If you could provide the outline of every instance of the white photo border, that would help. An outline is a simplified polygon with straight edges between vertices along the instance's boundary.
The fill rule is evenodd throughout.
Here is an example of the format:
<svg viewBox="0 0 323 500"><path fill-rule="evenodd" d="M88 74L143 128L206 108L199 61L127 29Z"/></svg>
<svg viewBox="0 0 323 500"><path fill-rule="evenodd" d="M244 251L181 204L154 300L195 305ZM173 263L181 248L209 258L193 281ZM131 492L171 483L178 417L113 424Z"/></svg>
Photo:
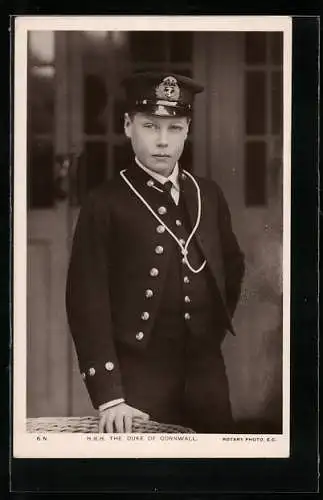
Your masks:
<svg viewBox="0 0 323 500"><path fill-rule="evenodd" d="M291 99L292 77L292 18L287 16L97 16L17 16L15 23L14 112L14 189L13 212L14 216L13 239L13 360L13 458L19 458L288 458L290 454L290 262L291 220ZM223 435L211 435L197 434L195 438L188 438L181 440L172 439L168 434L154 434L122 435L122 439L115 439L109 434L101 435L102 440L90 440L91 434L47 434L45 439L43 435L27 433L26 428L26 383L27 363L26 356L27 290L26 284L27 268L27 201L26 196L27 106L27 35L30 30L50 31L117 30L124 31L165 29L166 22L168 31L281 31L284 35L283 84L284 119L283 174L284 193L283 198L283 431L281 435L241 435Z"/></svg>

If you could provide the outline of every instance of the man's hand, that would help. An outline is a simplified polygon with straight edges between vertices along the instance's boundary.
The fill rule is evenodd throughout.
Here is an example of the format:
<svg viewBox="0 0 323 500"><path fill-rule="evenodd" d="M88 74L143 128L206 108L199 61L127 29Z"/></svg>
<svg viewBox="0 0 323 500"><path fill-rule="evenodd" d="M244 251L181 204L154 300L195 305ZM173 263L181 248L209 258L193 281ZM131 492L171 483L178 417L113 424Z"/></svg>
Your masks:
<svg viewBox="0 0 323 500"><path fill-rule="evenodd" d="M120 433L131 433L132 429L132 424L133 418L140 418L144 420L149 420L149 415L143 412L124 403L121 403L100 412L99 431L101 433L108 432L106 433L111 433L115 432Z"/></svg>

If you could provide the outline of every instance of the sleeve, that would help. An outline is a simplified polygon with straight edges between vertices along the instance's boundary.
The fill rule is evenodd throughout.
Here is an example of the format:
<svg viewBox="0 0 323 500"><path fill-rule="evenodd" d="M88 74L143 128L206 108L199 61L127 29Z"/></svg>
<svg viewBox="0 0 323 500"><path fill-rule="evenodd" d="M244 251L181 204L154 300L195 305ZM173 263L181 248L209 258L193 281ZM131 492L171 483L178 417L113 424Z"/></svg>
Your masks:
<svg viewBox="0 0 323 500"><path fill-rule="evenodd" d="M236 308L240 297L242 282L245 271L245 257L239 245L236 237L233 231L230 211L226 200L221 189L218 187L219 198L219 224L223 258L224 266L225 281L226 301L229 314L233 317Z"/></svg>
<svg viewBox="0 0 323 500"><path fill-rule="evenodd" d="M109 244L110 220L109 209L106 203L92 195L81 209L74 235L72 246L66 285L66 307L68 322L75 347L81 372L93 405L96 409L105 402L117 399L124 398L120 372L114 343L109 290Z"/></svg>

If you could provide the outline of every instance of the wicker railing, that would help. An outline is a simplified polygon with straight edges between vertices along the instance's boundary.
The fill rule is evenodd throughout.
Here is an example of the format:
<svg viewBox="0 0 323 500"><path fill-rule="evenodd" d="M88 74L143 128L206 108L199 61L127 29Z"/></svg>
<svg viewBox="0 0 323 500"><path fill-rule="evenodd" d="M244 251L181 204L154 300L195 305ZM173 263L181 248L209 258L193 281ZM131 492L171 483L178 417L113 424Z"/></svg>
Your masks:
<svg viewBox="0 0 323 500"><path fill-rule="evenodd" d="M28 418L26 428L27 432L34 433L98 433L98 427L99 421L98 417L92 416L86 416L84 417L46 417ZM145 421L138 419L134 419L132 426L132 433L195 433L192 429L180 426L160 423L151 420Z"/></svg>

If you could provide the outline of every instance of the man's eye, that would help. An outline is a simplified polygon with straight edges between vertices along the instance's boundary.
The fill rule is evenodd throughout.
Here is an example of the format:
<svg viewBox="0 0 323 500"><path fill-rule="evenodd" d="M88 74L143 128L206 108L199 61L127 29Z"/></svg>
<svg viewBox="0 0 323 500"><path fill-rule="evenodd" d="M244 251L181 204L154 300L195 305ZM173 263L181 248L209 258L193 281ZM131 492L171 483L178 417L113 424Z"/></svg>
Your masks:
<svg viewBox="0 0 323 500"><path fill-rule="evenodd" d="M178 125L173 125L169 128L171 128L171 130L180 131L182 130L182 126Z"/></svg>
<svg viewBox="0 0 323 500"><path fill-rule="evenodd" d="M155 126L151 123L145 123L142 125L146 128L152 128Z"/></svg>

